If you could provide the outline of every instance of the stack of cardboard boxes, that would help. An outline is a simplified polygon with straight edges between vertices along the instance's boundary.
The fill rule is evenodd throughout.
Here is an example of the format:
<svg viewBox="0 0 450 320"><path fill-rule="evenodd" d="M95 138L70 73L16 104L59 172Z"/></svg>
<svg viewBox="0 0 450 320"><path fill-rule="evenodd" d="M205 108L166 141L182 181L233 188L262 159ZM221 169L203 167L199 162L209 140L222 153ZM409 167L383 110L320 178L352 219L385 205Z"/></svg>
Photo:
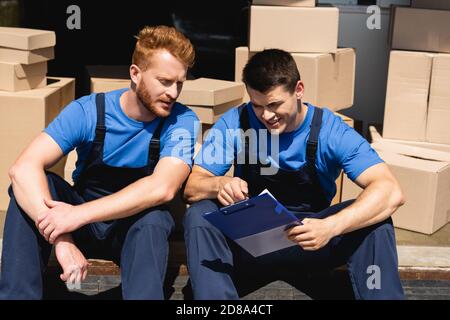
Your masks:
<svg viewBox="0 0 450 320"><path fill-rule="evenodd" d="M250 10L249 47L236 48L235 81L242 81L242 71L249 58L257 52L265 49L274 48L282 49L291 53L295 60L306 88L303 100L319 107L326 107L334 111L348 108L353 105L355 73L355 50L350 48L337 48L338 34L339 10L334 7L315 7L315 0L286 0L282 1L268 0L254 0Z"/></svg>
<svg viewBox="0 0 450 320"><path fill-rule="evenodd" d="M47 61L54 58L55 34L51 31L0 27L0 150L3 150L0 154L0 211L6 211L9 202L8 189L10 182L8 174L9 169L22 151L51 121L62 109L66 105L74 99L74 79L66 78L47 78ZM62 176L64 172L64 158L51 169Z"/></svg>
<svg viewBox="0 0 450 320"><path fill-rule="evenodd" d="M427 234L431 234L443 227L450 219L450 55L450 2L437 0L413 0L410 7L395 7L391 12L391 46L384 120L383 137L375 136L373 145L397 177L405 194L407 203L393 215L395 226L406 229ZM344 200L355 196L355 187L350 181L344 180Z"/></svg>
<svg viewBox="0 0 450 320"><path fill-rule="evenodd" d="M46 86L47 61L54 58L55 35L54 32L48 31L6 27L0 27L0 90L13 91L28 90Z"/></svg>

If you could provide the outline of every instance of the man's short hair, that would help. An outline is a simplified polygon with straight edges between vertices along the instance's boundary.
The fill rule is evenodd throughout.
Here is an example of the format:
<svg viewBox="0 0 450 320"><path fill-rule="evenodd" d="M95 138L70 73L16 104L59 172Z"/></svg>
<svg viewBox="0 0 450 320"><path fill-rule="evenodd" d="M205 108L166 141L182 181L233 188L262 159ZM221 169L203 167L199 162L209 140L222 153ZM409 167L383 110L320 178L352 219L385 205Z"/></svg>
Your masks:
<svg viewBox="0 0 450 320"><path fill-rule="evenodd" d="M282 85L288 92L293 93L300 78L300 74L293 58L288 52L278 49L267 49L257 53L251 57L244 68L242 79L246 86L263 93L265 93L275 87Z"/></svg>
<svg viewBox="0 0 450 320"><path fill-rule="evenodd" d="M132 63L135 64L144 71L148 68L152 56L157 50L164 49L169 52L188 67L192 67L195 59L195 51L191 42L180 32L175 29L176 28L160 25L162 26L147 26L142 29L136 37L137 41L135 49L132 58Z"/></svg>

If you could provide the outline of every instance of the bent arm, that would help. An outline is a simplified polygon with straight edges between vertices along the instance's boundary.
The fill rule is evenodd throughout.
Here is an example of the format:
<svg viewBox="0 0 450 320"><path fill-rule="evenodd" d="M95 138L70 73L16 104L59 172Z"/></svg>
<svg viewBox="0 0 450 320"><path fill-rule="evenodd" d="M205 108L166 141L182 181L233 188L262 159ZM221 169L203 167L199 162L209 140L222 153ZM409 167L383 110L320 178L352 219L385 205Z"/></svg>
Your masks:
<svg viewBox="0 0 450 320"><path fill-rule="evenodd" d="M44 202L44 198L51 199L51 197L45 172L45 170L51 167L63 157L63 152L57 143L47 134L43 132L36 137L27 148L23 151L9 171L12 186L15 197L19 205L30 218L36 222L39 213L48 209Z"/></svg>
<svg viewBox="0 0 450 320"><path fill-rule="evenodd" d="M377 223L383 221L389 217L405 202L403 194L397 181L385 163L380 163L367 169L359 175L355 182L364 189L357 198L355 202L335 215L327 218L333 222L336 228L337 235L346 233L366 227Z"/></svg>
<svg viewBox="0 0 450 320"><path fill-rule="evenodd" d="M173 199L176 194L189 174L190 170L189 166L183 161L174 157L164 157L158 162L152 175L138 180L121 190L108 196L76 206L75 208L81 216L84 224L123 218L139 213L148 208L154 207L168 202Z"/></svg>

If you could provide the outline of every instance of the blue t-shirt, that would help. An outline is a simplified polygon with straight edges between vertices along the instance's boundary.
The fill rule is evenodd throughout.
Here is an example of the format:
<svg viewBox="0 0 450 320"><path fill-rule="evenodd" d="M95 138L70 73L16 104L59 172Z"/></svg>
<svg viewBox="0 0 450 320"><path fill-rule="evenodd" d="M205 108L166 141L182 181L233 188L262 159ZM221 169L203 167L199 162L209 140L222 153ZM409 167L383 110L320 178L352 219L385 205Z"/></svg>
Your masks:
<svg viewBox="0 0 450 320"><path fill-rule="evenodd" d="M125 114L120 104L120 96L129 89L120 89L105 93L105 119L106 133L104 142L103 159L105 164L116 167L126 167L131 168L142 167L148 164L149 142L161 119L157 118L149 122L136 121ZM75 170L72 175L75 182L83 169L94 139L97 120L97 113L94 93L83 97L70 103L49 125L45 130L55 141L65 154L76 148L78 156ZM175 103L169 116L165 119L160 138L161 143L160 158L170 156L179 158L191 167L194 147L199 127L199 120L193 111L181 104Z"/></svg>
<svg viewBox="0 0 450 320"><path fill-rule="evenodd" d="M360 174L368 168L383 161L365 139L339 117L329 110L324 108L323 116L317 152L316 167L320 183L328 200L332 200L336 192L335 182L342 168L353 182ZM291 132L283 133L277 137L268 134L264 125L258 120L249 102L249 122L250 128L256 129L253 142L249 142L250 150L250 163L259 163L270 164L276 168L280 168L284 170L297 170L306 163L306 147L313 115L312 105L306 103L308 110L305 119L297 129ZM241 142L236 131L239 127L239 112L237 108L233 108L225 113L210 130L205 138L202 148L193 162L217 176L224 175L230 168L241 149ZM278 138L278 148L272 147ZM238 170L236 175L241 176Z"/></svg>

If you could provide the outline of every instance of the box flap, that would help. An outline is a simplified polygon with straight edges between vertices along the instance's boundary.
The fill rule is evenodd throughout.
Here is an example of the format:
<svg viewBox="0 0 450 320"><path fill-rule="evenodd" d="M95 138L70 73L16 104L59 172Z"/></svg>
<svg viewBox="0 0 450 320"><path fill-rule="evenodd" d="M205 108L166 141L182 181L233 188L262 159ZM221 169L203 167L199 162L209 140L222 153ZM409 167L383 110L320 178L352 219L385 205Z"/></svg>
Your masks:
<svg viewBox="0 0 450 320"><path fill-rule="evenodd" d="M398 143L387 142L382 140L372 142L372 147L377 150L384 151L392 152L394 153L421 159L439 161L450 162L450 153L418 147L411 146Z"/></svg>
<svg viewBox="0 0 450 320"><path fill-rule="evenodd" d="M423 171L432 173L436 173L450 167L450 163L441 161L429 160L412 157L399 154L389 151L377 150L374 146L374 148L382 159L388 164L390 165L407 168L415 170Z"/></svg>
<svg viewBox="0 0 450 320"><path fill-rule="evenodd" d="M447 33L450 26L450 11L442 10L435 10L401 7L395 9L395 16L392 31L392 39L391 48L396 49L411 50L437 52L450 52L450 35Z"/></svg>

